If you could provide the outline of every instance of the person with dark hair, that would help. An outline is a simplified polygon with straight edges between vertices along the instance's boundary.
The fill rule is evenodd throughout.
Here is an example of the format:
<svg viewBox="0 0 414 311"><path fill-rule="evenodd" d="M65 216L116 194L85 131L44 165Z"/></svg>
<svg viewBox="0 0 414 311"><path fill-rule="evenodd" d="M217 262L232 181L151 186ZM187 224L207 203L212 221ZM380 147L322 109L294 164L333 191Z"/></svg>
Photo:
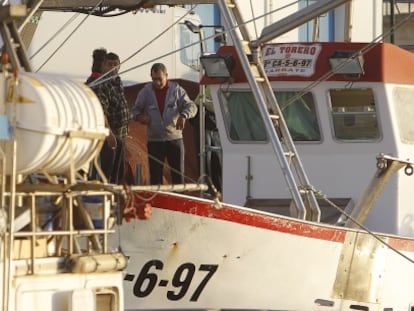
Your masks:
<svg viewBox="0 0 414 311"><path fill-rule="evenodd" d="M103 62L104 62L107 51L105 48L98 48L93 51L92 58L93 56L93 61L91 71L91 75L87 78L86 83L88 84L92 82L98 78L102 75L103 68Z"/></svg>
<svg viewBox="0 0 414 311"><path fill-rule="evenodd" d="M100 155L101 166L103 171L109 182L119 184L124 183L124 150L125 140L128 134L128 124L130 119L130 115L121 79L118 75L120 64L120 60L117 54L111 52L106 54L102 67L105 78L91 87L101 102L105 117L106 125L110 130L110 134L107 139L102 148Z"/></svg>
<svg viewBox="0 0 414 311"><path fill-rule="evenodd" d="M147 139L148 159L151 184L162 184L163 170L163 164L166 157L170 168L172 183L177 184L183 183L184 171L184 145L182 132L185 125L186 119L193 118L197 112L197 107L182 87L175 82L168 80L168 74L165 65L161 63L155 63L151 68L150 74L153 82L146 84L143 89L139 92L132 110L133 119L143 124L147 125Z"/></svg>
<svg viewBox="0 0 414 311"><path fill-rule="evenodd" d="M102 74L103 69L102 68L105 58L107 51L105 48L101 47L102 48L97 48L93 50L92 57L93 59L90 76L86 79L85 83L88 85L99 78ZM78 172L82 178L88 178L88 175L94 179L97 177L97 172L95 166L91 163L86 163Z"/></svg>

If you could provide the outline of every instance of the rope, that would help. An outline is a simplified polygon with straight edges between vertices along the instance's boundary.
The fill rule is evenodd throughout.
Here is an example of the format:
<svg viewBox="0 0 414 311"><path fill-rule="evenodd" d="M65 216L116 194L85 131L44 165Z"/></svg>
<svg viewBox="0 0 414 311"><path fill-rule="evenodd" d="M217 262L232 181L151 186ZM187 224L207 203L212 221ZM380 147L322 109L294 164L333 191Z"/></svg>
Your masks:
<svg viewBox="0 0 414 311"><path fill-rule="evenodd" d="M159 160L147 152L145 150L144 144L138 140L135 140L135 142L138 142L138 146L139 150L148 155L149 158L160 164L164 165L164 162ZM199 183L194 179L184 173L181 172L171 167L167 164L171 172L174 172L181 175L184 179L185 181L193 183Z"/></svg>

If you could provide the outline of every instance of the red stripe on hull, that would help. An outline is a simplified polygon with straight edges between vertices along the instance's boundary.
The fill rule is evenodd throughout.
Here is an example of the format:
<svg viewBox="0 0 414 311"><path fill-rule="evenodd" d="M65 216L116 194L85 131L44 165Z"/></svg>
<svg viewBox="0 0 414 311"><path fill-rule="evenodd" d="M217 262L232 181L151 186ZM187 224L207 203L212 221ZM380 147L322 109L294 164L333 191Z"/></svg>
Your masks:
<svg viewBox="0 0 414 311"><path fill-rule="evenodd" d="M184 197L159 193L151 201L152 206L158 208L180 212L198 216L217 219L259 228L313 238L342 243L345 240L346 230L323 226L306 222L302 222L284 218L277 215L273 216L250 210L239 209L223 204L219 207L210 202L196 200L189 197ZM154 195L152 194L146 197Z"/></svg>
<svg viewBox="0 0 414 311"><path fill-rule="evenodd" d="M347 232L354 230L349 229L320 224L298 221L294 219L289 219L279 215L271 215L242 208L233 207L222 203L219 208L213 203L208 202L194 198L164 193L159 193L155 195L152 193L146 193L139 196L150 198L151 197L150 201L153 207L168 210L209 218L232 222L258 228L286 233L304 237L335 242L343 243ZM388 236L389 239L387 243L394 248L400 251L414 251L414 240L409 238L403 238L392 236ZM387 235L380 235L383 237Z"/></svg>

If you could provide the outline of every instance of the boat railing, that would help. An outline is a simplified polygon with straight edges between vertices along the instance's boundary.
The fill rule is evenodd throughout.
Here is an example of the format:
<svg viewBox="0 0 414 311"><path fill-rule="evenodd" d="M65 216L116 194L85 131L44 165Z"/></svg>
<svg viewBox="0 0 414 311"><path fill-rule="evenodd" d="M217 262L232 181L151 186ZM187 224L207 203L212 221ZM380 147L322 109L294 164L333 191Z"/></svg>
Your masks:
<svg viewBox="0 0 414 311"><path fill-rule="evenodd" d="M52 257L65 256L73 254L101 254L113 251L108 249L108 235L114 232L113 226L115 219L112 207L116 203L113 192L103 189L99 191L96 184L55 185L45 184L21 184L16 186L15 199L16 203L14 208L16 216L14 220L9 220L10 230L13 234L12 248L12 258L16 259L28 257L33 260L37 257ZM12 193L7 190L4 194L5 198L5 206L10 207ZM42 245L43 249L39 249L38 245Z"/></svg>
<svg viewBox="0 0 414 311"><path fill-rule="evenodd" d="M122 206L127 186L93 182L81 182L73 184L38 183L22 183L16 185L14 213L16 217L10 224L15 240L27 240L26 245L30 254L32 259L36 258L35 245L41 239L46 239L47 252L36 253L45 257L63 256L73 254L100 254L115 251L108 249L108 236L115 232L115 225L122 222ZM205 191L209 187L204 184L178 184L174 185L136 185L128 186L130 192L156 192L160 191L183 192ZM4 194L5 206L11 208L13 193L6 190ZM15 259L20 254L14 254Z"/></svg>

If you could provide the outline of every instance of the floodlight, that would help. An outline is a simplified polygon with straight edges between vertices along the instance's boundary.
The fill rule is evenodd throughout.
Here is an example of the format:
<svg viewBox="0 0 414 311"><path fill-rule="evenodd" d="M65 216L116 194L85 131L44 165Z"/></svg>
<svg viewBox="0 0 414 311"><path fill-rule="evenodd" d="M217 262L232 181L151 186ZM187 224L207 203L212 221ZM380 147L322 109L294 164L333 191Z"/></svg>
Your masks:
<svg viewBox="0 0 414 311"><path fill-rule="evenodd" d="M337 51L329 57L329 62L331 67L335 74L356 75L360 75L364 74L364 67L363 69L364 61L363 56L360 52L356 51Z"/></svg>
<svg viewBox="0 0 414 311"><path fill-rule="evenodd" d="M233 69L235 65L235 61L232 55L228 54L211 54L200 57L200 60L204 69L205 69L205 74L210 78L231 78L231 74Z"/></svg>

